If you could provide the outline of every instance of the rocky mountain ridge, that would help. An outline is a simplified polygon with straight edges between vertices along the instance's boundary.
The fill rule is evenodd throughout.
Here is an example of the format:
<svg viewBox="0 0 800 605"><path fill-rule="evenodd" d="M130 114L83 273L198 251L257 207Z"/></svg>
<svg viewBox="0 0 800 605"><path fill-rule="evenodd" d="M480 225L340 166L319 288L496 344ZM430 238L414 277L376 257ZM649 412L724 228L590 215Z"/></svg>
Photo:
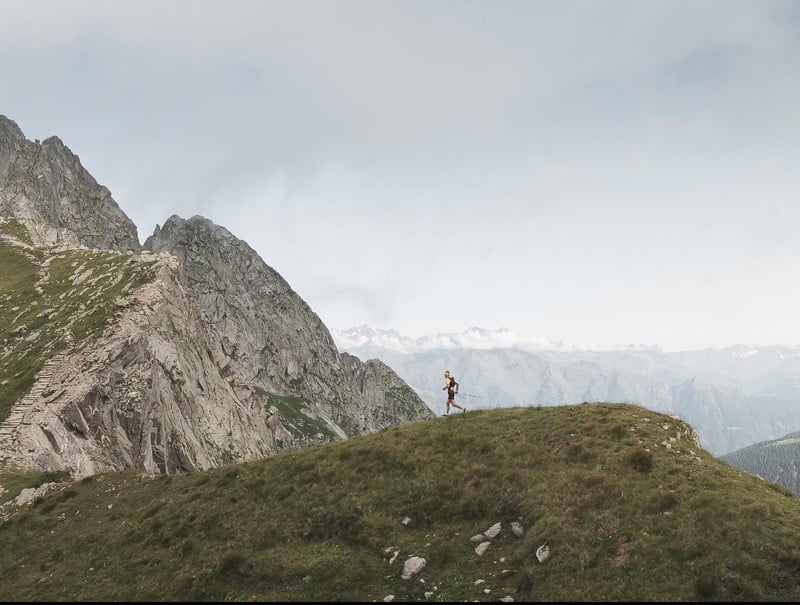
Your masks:
<svg viewBox="0 0 800 605"><path fill-rule="evenodd" d="M27 140L17 124L0 114L0 217L13 217L25 226L33 244L39 246L85 247L121 251L132 251L140 249L136 226L119 207L106 187L99 185L80 163L80 159L56 136L50 137L40 143Z"/></svg>
<svg viewBox="0 0 800 605"><path fill-rule="evenodd" d="M3 352L0 362L0 417L0 461L34 470L67 470L78 477L127 467L162 474L203 469L372 431L433 416L423 401L385 364L340 354L318 316L247 244L203 217L171 217L140 247L133 224L65 146L53 138L42 143L26 141L15 123L0 115L0 253L11 272L0 284L6 311L0 315Z"/></svg>

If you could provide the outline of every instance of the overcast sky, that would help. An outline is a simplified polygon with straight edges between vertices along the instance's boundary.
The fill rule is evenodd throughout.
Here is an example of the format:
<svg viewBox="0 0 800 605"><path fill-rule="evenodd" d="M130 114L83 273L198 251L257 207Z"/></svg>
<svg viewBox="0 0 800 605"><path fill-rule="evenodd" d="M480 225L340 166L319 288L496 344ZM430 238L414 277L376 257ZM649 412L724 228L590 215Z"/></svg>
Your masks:
<svg viewBox="0 0 800 605"><path fill-rule="evenodd" d="M430 333L502 328L599 348L623 344L648 344L672 351L744 344L800 344L800 2L752 1L387 0L181 1L2 0L0 27L0 113L14 120L30 140L59 136L136 224L142 242L172 214L205 216L250 244L333 330L366 324L415 337Z"/></svg>

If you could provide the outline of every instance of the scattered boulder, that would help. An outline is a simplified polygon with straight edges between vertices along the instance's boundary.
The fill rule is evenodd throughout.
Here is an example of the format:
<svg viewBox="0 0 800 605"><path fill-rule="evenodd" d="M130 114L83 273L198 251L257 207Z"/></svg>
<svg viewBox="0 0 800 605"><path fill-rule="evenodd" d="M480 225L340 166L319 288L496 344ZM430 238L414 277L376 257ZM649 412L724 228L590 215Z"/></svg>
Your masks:
<svg viewBox="0 0 800 605"><path fill-rule="evenodd" d="M423 557L413 556L405 561L401 578L405 580L412 578L411 577L418 573L426 566L427 562Z"/></svg>

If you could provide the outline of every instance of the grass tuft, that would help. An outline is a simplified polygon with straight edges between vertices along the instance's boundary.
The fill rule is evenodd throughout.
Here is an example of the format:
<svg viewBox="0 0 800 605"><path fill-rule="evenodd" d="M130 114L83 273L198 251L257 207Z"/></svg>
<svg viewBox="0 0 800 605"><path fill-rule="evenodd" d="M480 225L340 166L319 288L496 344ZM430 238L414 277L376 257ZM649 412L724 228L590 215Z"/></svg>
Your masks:
<svg viewBox="0 0 800 605"><path fill-rule="evenodd" d="M626 453L625 458L625 462L633 469L641 473L648 473L652 469L653 459L653 455L651 451L640 448L635 448Z"/></svg>

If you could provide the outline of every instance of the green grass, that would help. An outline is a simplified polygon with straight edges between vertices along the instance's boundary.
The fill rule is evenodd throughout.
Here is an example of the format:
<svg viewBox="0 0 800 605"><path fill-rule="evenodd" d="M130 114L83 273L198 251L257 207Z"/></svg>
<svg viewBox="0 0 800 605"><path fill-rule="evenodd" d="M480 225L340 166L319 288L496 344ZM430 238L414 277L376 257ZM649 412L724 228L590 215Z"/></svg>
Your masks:
<svg viewBox="0 0 800 605"><path fill-rule="evenodd" d="M0 506L15 498L23 489L32 488L36 488L46 483L64 481L70 477L69 473L65 471L42 472L40 473L20 472L10 468L0 465L0 484L7 490L2 494L0 494Z"/></svg>
<svg viewBox="0 0 800 605"><path fill-rule="evenodd" d="M762 481L711 456L689 439L689 428L678 420L629 404L582 404L570 406L484 410L419 422L238 465L184 475L147 477L131 471L94 476L49 496L0 525L0 600L382 601L390 593L397 600L455 601L466 600L496 601L507 595L519 601L795 601L800 599L800 503L789 490ZM500 521L503 529L483 556L477 556L470 538ZM428 566L410 581L401 579L402 563L412 554L426 558ZM546 541L551 555L541 564L534 553ZM516 538L508 528L512 521L522 522L526 534ZM397 550L400 554L391 565L388 557Z"/></svg>
<svg viewBox="0 0 800 605"><path fill-rule="evenodd" d="M0 420L5 419L12 404L29 389L35 375L42 366L43 346L27 342L30 323L34 329L42 322L36 321L39 300L34 288L37 278L38 265L23 254L21 250L0 239L0 264L3 268L0 278L0 345L2 352L0 359Z"/></svg>
<svg viewBox="0 0 800 605"><path fill-rule="evenodd" d="M0 233L6 234L18 239L23 242L32 245L33 241L27 228L15 218L4 220L0 220Z"/></svg>
<svg viewBox="0 0 800 605"><path fill-rule="evenodd" d="M6 419L14 403L30 390L36 375L47 360L67 347L66 332L71 332L76 347L83 346L101 333L120 311L116 300L153 278L152 268L154 261L114 252L82 250L61 252L53 255L49 264L48 279L41 282L41 292L35 286L40 280L40 269L48 253L45 249L24 250L0 238L0 264L3 268L0 278L0 421Z"/></svg>
<svg viewBox="0 0 800 605"><path fill-rule="evenodd" d="M306 402L301 398L293 396L283 396L268 392L260 387L253 387L257 394L262 397L267 407L273 407L278 411L283 425L294 437L300 443L306 443L320 441L316 436L321 435L324 440L332 440L338 438L332 429L326 424L318 419L305 414L304 409Z"/></svg>

